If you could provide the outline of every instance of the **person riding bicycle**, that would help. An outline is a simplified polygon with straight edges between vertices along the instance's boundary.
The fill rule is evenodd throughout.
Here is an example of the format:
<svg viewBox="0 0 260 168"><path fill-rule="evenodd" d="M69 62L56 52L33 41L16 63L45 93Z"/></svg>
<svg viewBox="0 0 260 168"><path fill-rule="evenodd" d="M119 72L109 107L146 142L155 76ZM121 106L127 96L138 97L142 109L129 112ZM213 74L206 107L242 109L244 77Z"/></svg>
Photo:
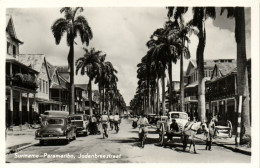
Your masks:
<svg viewBox="0 0 260 168"><path fill-rule="evenodd" d="M108 137L108 134L107 130L108 126L109 118L106 111L104 111L102 116L101 117L102 128L103 128L105 136Z"/></svg>
<svg viewBox="0 0 260 168"><path fill-rule="evenodd" d="M113 128L114 122L114 115L111 113L110 112L109 119L110 125L110 129L113 130L114 126Z"/></svg>
<svg viewBox="0 0 260 168"><path fill-rule="evenodd" d="M118 131L119 129L119 119L120 119L118 114L117 112L115 116L114 114L113 122L114 121L115 130Z"/></svg>
<svg viewBox="0 0 260 168"><path fill-rule="evenodd" d="M179 127L176 121L176 119L172 119L172 123L170 125L170 129L171 130L167 131L166 136L167 134L167 141L171 141L173 136L176 136L177 134L177 136L181 134L180 129L179 131Z"/></svg>
<svg viewBox="0 0 260 168"><path fill-rule="evenodd" d="M145 114L141 114L141 115L138 121L137 120L137 125L140 126L139 129L139 138L140 140L140 135L143 131L144 133L144 135L147 136L148 130L147 125L149 125L148 119L143 115Z"/></svg>

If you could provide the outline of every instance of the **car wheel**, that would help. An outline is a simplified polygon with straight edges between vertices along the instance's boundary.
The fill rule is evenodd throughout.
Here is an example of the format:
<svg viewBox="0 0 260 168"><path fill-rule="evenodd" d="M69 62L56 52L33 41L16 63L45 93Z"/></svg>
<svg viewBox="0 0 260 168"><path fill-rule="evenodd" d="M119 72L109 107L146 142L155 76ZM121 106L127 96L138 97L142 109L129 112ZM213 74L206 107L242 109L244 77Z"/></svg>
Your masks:
<svg viewBox="0 0 260 168"><path fill-rule="evenodd" d="M64 144L69 144L70 142L69 138L68 140L67 138L65 141L64 139Z"/></svg>
<svg viewBox="0 0 260 168"><path fill-rule="evenodd" d="M76 133L73 138L73 140L76 140Z"/></svg>
<svg viewBox="0 0 260 168"><path fill-rule="evenodd" d="M44 144L44 140L39 140L39 143L42 147Z"/></svg>

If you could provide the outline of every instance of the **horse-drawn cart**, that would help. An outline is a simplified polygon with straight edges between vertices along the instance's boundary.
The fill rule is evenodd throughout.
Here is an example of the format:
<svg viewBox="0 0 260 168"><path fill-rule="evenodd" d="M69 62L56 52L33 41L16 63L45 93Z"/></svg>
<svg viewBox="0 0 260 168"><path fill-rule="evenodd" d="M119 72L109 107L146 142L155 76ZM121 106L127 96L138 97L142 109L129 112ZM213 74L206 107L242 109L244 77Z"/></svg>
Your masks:
<svg viewBox="0 0 260 168"><path fill-rule="evenodd" d="M159 144L163 145L164 144L164 140L167 131L170 131L170 124L172 123L172 119L175 119L177 124L178 124L179 130L181 132L183 131L184 127L188 121L188 114L184 112L169 112L169 114L168 119L164 120L159 120L157 123L157 127L160 127L158 128L159 134ZM181 137L181 133L179 136L180 137ZM179 135L175 135L177 136Z"/></svg>
<svg viewBox="0 0 260 168"><path fill-rule="evenodd" d="M227 121L226 123L222 123L216 122L214 133L214 136L212 137L217 138L215 137L219 136L220 132L223 133L229 134L228 135L229 139L230 138L232 137L232 133L233 129L231 121L227 120Z"/></svg>

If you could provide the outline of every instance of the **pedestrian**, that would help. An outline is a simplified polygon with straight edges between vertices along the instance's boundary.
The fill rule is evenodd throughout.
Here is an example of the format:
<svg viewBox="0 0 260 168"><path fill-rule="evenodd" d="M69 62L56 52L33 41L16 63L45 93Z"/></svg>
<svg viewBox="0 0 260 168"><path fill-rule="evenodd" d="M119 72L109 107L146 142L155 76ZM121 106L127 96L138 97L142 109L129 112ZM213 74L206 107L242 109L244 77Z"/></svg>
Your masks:
<svg viewBox="0 0 260 168"><path fill-rule="evenodd" d="M210 119L208 124L208 128L205 128L206 144L206 148L204 149L208 150L211 150L212 140L214 135L215 129L215 123L214 119Z"/></svg>

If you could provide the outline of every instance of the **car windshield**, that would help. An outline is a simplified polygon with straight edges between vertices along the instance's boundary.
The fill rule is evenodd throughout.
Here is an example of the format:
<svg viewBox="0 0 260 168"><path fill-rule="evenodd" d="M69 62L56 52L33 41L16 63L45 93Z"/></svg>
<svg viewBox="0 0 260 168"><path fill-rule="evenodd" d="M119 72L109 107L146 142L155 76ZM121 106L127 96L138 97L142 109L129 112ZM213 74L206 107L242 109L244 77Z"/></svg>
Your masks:
<svg viewBox="0 0 260 168"><path fill-rule="evenodd" d="M62 119L58 119L50 118L52 119L47 119L47 125L63 125L64 124L64 120Z"/></svg>
<svg viewBox="0 0 260 168"><path fill-rule="evenodd" d="M178 113L172 113L171 116L171 118L180 119L188 119L188 116L186 114Z"/></svg>
<svg viewBox="0 0 260 168"><path fill-rule="evenodd" d="M72 115L71 120L82 120L82 116L73 116Z"/></svg>

